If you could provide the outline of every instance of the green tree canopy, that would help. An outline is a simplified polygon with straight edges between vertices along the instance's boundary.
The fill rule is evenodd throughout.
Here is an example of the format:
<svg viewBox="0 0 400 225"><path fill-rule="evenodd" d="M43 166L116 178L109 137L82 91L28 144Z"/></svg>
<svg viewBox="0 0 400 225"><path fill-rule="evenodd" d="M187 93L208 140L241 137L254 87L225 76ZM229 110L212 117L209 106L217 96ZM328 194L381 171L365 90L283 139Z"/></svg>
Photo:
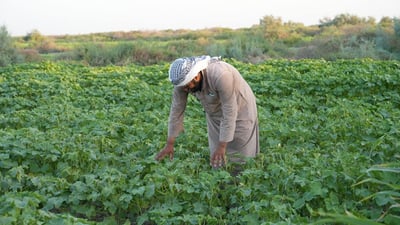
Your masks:
<svg viewBox="0 0 400 225"><path fill-rule="evenodd" d="M350 25L365 24L375 25L375 19L372 17L365 18L359 17L355 15L347 14L339 14L332 19L330 18L325 18L321 20L320 21L320 25L321 27L328 26L334 26L338 27L346 25Z"/></svg>
<svg viewBox="0 0 400 225"><path fill-rule="evenodd" d="M0 27L0 66L5 66L9 64L13 63L17 61L17 53L13 45L13 43L12 38L8 32L6 27L4 25Z"/></svg>

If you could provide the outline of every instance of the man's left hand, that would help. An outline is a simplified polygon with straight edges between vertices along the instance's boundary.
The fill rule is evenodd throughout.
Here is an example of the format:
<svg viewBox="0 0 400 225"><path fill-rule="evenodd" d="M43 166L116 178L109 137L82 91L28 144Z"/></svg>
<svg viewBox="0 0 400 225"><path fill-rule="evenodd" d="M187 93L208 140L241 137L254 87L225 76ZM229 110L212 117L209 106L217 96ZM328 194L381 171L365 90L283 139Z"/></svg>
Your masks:
<svg viewBox="0 0 400 225"><path fill-rule="evenodd" d="M224 165L225 165L226 161L226 157L225 153L226 151L226 147L227 143L225 142L220 142L217 148L213 154L210 160L210 165L214 168L218 168Z"/></svg>

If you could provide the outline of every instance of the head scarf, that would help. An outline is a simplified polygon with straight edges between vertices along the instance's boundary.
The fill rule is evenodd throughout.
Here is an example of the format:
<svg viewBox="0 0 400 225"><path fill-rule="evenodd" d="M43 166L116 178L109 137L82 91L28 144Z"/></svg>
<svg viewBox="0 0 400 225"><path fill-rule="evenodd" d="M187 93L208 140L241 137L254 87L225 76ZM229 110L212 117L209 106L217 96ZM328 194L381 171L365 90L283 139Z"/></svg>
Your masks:
<svg viewBox="0 0 400 225"><path fill-rule="evenodd" d="M183 86L187 84L201 71L205 69L208 65L210 61L210 56L199 56L195 57L189 57L179 58L174 61L171 65L169 69L169 78L173 85L178 86Z"/></svg>

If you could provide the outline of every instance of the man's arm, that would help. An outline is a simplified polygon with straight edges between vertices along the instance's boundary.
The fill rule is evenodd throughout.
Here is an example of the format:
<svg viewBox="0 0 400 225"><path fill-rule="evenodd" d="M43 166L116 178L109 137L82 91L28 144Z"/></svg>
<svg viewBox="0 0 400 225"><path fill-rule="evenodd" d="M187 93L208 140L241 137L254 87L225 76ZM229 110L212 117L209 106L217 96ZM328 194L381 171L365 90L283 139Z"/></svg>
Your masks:
<svg viewBox="0 0 400 225"><path fill-rule="evenodd" d="M233 140L236 127L236 121L238 112L238 108L236 95L235 90L235 84L233 75L228 71L223 72L220 77L216 80L215 87L218 92L221 103L222 117L220 127L220 131L219 142L229 142Z"/></svg>
<svg viewBox="0 0 400 225"><path fill-rule="evenodd" d="M166 144L164 148L156 155L155 160L162 160L165 156L169 155L170 160L172 160L174 155L174 146L175 140L179 133L183 131L183 126L184 112L186 108L187 99L188 93L183 91L180 87L174 87L172 98L172 102L169 116L168 127L168 136Z"/></svg>
<svg viewBox="0 0 400 225"><path fill-rule="evenodd" d="M188 94L189 93L184 91L182 87L174 87L172 98L172 102L169 116L168 129L168 137L172 137L176 138L184 129L183 124L184 117L184 113L186 108Z"/></svg>

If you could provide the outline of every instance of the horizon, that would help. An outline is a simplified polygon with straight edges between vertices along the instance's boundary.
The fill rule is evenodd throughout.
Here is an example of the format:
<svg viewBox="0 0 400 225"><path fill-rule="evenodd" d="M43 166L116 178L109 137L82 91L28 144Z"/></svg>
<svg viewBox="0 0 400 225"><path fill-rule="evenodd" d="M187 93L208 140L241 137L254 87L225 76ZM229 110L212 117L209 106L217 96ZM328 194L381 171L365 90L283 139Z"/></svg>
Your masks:
<svg viewBox="0 0 400 225"><path fill-rule="evenodd" d="M362 18L373 17L377 23L384 17L396 18L400 16L400 0L354 0L350 1L344 0L323 0L316 2L312 0L247 0L245 4L238 2L227 3L221 0L204 0L196 5L187 3L182 0L172 0L168 2L153 0L138 3L128 0L97 0L95 5L89 1L67 0L2 0L0 11L0 26L4 25L12 36L23 36L35 30L46 36L77 35L82 35L98 33L142 31L187 30L198 30L216 28L228 28L233 29L248 28L259 24L260 20L266 16L271 16L282 19L282 23L289 22L301 23L307 26L317 25L325 18L333 19L336 15L345 14L353 15Z"/></svg>

